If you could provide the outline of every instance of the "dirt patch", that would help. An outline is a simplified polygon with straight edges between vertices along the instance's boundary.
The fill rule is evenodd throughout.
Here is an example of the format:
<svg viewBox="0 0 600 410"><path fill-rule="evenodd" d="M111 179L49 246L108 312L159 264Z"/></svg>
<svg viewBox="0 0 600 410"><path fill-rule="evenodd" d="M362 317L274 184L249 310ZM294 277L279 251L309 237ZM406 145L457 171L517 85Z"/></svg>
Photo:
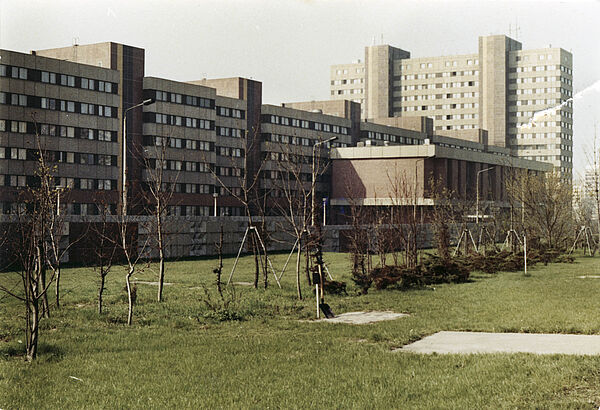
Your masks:
<svg viewBox="0 0 600 410"><path fill-rule="evenodd" d="M316 320L316 322L341 323L361 325L362 324L368 324L382 321L393 320L408 316L408 314L402 313L397 313L389 311L373 311L371 312L349 312L340 314L333 318Z"/></svg>
<svg viewBox="0 0 600 410"><path fill-rule="evenodd" d="M145 284L149 285L158 286L159 282L145 281L132 281L132 283L141 284ZM173 285L173 283L165 282L163 282L163 285L168 286Z"/></svg>

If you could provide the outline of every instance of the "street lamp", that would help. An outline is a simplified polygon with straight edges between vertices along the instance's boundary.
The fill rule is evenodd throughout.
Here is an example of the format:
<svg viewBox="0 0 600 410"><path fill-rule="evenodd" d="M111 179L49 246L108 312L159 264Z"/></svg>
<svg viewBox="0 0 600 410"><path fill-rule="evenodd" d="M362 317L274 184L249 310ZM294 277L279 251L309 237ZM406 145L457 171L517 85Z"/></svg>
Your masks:
<svg viewBox="0 0 600 410"><path fill-rule="evenodd" d="M417 194L417 188L418 180L417 182L418 169L417 165L420 161L424 162L426 158L420 158L415 161L415 173L414 194L413 215L414 224L415 222L416 224L416 214Z"/></svg>
<svg viewBox="0 0 600 410"><path fill-rule="evenodd" d="M317 146L319 146L337 139L337 136L323 141L318 141L313 145L312 156L312 177L311 200L311 226L314 226L316 221L315 218L315 210L316 206L315 191L316 183L315 164L316 150Z"/></svg>
<svg viewBox="0 0 600 410"><path fill-rule="evenodd" d="M485 169L484 169L477 172L476 177L476 186L477 184L476 191L476 222L478 229L479 227L479 178L481 173L488 171L496 167L490 167Z"/></svg>
<svg viewBox="0 0 600 410"><path fill-rule="evenodd" d="M143 106L152 104L156 101L151 98L145 100L140 103L128 108L124 110L123 115L123 121L122 144L122 214L125 215L127 214L127 195L126 174L127 176L126 167L127 154L126 149L126 131L127 113L131 110Z"/></svg>
<svg viewBox="0 0 600 410"><path fill-rule="evenodd" d="M216 217L218 216L217 211L217 203L218 193L216 192L213 193L214 203L214 217Z"/></svg>
<svg viewBox="0 0 600 410"><path fill-rule="evenodd" d="M56 207L56 215L59 216L60 214L60 204L61 192L64 188L63 186L59 185L58 185L54 187L57 194Z"/></svg>

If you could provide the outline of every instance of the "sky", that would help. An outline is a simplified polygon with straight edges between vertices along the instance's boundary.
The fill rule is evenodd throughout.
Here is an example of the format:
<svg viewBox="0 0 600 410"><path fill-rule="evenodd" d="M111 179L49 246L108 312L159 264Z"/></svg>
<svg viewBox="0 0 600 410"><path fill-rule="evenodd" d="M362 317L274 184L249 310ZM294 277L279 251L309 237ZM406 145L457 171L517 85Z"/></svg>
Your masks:
<svg viewBox="0 0 600 410"><path fill-rule="evenodd" d="M364 59L364 46L375 44L388 44L410 51L412 57L422 57L473 53L477 52L479 35L506 34L520 41L525 49L560 47L574 54L574 93L580 92L600 81L600 0L532 1L384 0L249 0L188 1L123 0L115 1L93 0L0 0L0 48L23 52L32 50L109 41L140 47L146 50L146 75L184 81L205 78L240 76L263 81L263 103L278 104L284 102L329 99L329 65ZM589 151L593 144L595 124L600 138L600 88L597 84L574 101L574 158L575 176L585 168Z"/></svg>

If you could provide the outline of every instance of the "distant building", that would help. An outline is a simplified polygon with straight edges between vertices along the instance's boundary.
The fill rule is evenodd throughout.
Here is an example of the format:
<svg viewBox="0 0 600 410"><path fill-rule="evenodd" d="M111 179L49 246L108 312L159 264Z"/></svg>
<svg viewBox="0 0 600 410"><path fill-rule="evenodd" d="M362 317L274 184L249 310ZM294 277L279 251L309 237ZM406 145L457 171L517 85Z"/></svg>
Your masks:
<svg viewBox="0 0 600 410"><path fill-rule="evenodd" d="M568 179L572 180L572 157L573 115L572 102L567 102L573 95L572 54L560 48L523 50L520 42L503 35L479 37L479 50L473 54L411 58L410 52L387 45L366 46L364 62L331 66L331 99L353 100L363 105L363 118L426 116L433 119L436 133L463 138L464 133L473 130L487 130L490 145L509 147L516 156L551 163ZM535 113L557 107L536 118L536 123L529 123Z"/></svg>

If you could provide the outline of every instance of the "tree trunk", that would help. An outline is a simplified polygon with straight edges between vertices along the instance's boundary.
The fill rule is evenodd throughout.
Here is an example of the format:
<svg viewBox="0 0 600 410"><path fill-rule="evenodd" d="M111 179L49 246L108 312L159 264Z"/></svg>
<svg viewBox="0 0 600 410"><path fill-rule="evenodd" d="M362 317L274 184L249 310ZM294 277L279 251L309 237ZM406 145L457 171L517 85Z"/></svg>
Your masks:
<svg viewBox="0 0 600 410"><path fill-rule="evenodd" d="M299 241L298 246L296 264L296 279L297 291L298 299L302 301L302 296L300 280L300 274L301 254L301 245Z"/></svg>
<svg viewBox="0 0 600 410"><path fill-rule="evenodd" d="M46 286L46 274L43 253L41 245L38 245L36 251L38 275L37 276L39 279L36 294L41 291L43 292ZM42 296L42 313L43 317L48 318L50 317L49 307L47 295L47 292L44 292ZM35 298L38 295L34 295Z"/></svg>
<svg viewBox="0 0 600 410"><path fill-rule="evenodd" d="M255 265L255 267L254 288L256 289L258 288L258 284L260 272L260 267L258 257L257 248L256 237L254 234L252 237L252 247L254 255Z"/></svg>
<svg viewBox="0 0 600 410"><path fill-rule="evenodd" d="M164 255L162 247L160 247L159 250L159 273L158 294L158 302L162 302L162 296L164 280L165 263L164 259Z"/></svg>
<svg viewBox="0 0 600 410"><path fill-rule="evenodd" d="M305 272L307 280L309 286L313 286L310 273L310 252L308 248L308 240L305 244Z"/></svg>
<svg viewBox="0 0 600 410"><path fill-rule="evenodd" d="M103 294L105 282L105 275L102 269L101 267L100 276L101 274L100 283L98 294L98 314L100 315L102 314L103 302Z"/></svg>
<svg viewBox="0 0 600 410"><path fill-rule="evenodd" d="M59 299L60 295L60 277L61 273L60 262L57 262L56 278L55 297L56 308L59 309L60 307Z"/></svg>
<svg viewBox="0 0 600 410"><path fill-rule="evenodd" d="M131 275L133 274L133 269L132 271L131 267L126 276L126 281L128 296L128 315L127 324L130 325L132 324L133 310L133 298L131 285L130 280Z"/></svg>
<svg viewBox="0 0 600 410"><path fill-rule="evenodd" d="M165 262L164 249L164 244L162 220L162 216L159 208L157 211L157 227L159 258L159 269L158 292L157 298L158 302L162 301L163 286L164 282Z"/></svg>
<svg viewBox="0 0 600 410"><path fill-rule="evenodd" d="M39 325L39 301L36 294L34 294L29 304L28 321L28 325L26 341L26 360L30 362L36 358L37 354L38 347Z"/></svg>

